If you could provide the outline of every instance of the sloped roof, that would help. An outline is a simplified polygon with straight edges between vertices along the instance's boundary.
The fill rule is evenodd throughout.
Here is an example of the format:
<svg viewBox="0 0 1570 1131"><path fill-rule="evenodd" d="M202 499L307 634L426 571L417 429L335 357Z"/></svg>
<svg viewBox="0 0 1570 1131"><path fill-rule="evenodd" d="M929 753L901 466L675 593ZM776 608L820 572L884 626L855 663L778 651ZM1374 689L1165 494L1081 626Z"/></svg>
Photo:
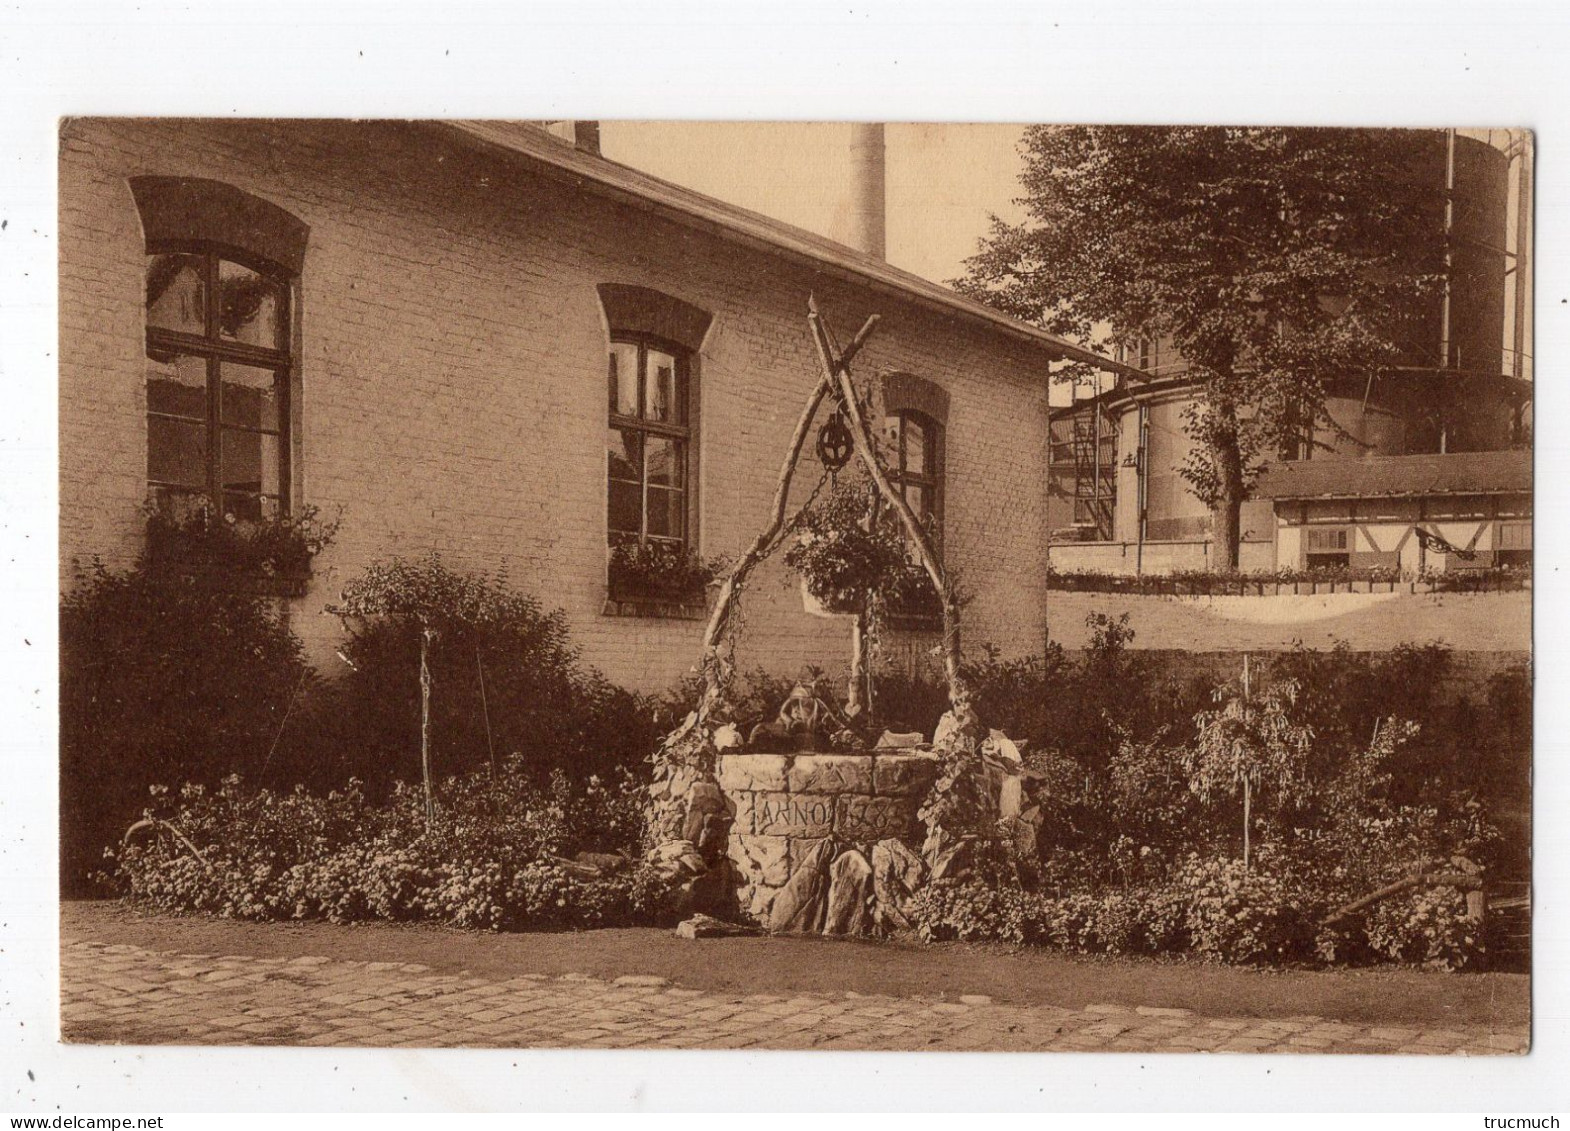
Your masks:
<svg viewBox="0 0 1570 1131"><path fill-rule="evenodd" d="M1324 459L1275 463L1266 470L1255 490L1256 497L1278 499L1354 498L1400 496L1471 495L1530 493L1533 485L1532 452L1523 450L1378 457L1349 460Z"/></svg>
<svg viewBox="0 0 1570 1131"><path fill-rule="evenodd" d="M1080 361L1109 372L1139 375L1139 371L1002 313L937 284L837 242L767 216L719 200L580 149L528 123L503 121L449 121L430 124L501 156L569 176L585 188L615 198L630 199L682 222L720 233L864 285L869 285L974 323L980 323L1042 349L1051 359Z"/></svg>

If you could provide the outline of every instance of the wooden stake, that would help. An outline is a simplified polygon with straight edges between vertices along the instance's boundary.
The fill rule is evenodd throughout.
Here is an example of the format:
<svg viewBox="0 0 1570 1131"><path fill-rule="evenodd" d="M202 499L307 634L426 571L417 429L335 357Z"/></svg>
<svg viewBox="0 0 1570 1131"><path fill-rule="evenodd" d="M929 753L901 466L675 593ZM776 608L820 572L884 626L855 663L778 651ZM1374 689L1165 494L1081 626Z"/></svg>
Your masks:
<svg viewBox="0 0 1570 1131"><path fill-rule="evenodd" d="M1249 871L1250 861L1251 833L1251 787L1248 769L1245 765L1243 776L1243 804L1244 808L1243 829L1243 863L1245 871ZM1246 725L1248 718L1248 705L1250 694L1250 655L1245 653L1243 659L1243 714Z"/></svg>
<svg viewBox="0 0 1570 1131"><path fill-rule="evenodd" d="M425 816L428 827L435 823L435 807L431 775L430 750L430 703L431 679L428 662L428 648L434 632L427 626L422 628L420 656L420 675L422 716L421 721L421 759Z"/></svg>
<svg viewBox="0 0 1570 1131"><path fill-rule="evenodd" d="M488 713L488 705L480 646L476 645L476 662L479 687L482 703L482 715L486 732L488 751L490 775L493 783L496 775L496 764L493 738Z"/></svg>
<svg viewBox="0 0 1570 1131"><path fill-rule="evenodd" d="M854 717L860 716L862 722L871 721L872 695L869 646L869 638L872 628L870 611L864 608L857 613L852 625L850 678L847 695L847 710ZM874 490L870 496L863 521L868 532L874 531L879 520L879 497Z"/></svg>
<svg viewBox="0 0 1570 1131"><path fill-rule="evenodd" d="M728 677L727 664L719 651L731 624L740 590L750 572L774 551L787 526L785 517L792 480L807 435L820 405L834 387L832 373L825 373L817 384L803 409L778 476L769 522L734 566L722 585L705 632L700 670L706 687L696 713L701 721L719 701ZM871 335L880 317L874 314L869 318L845 352L847 359L859 351Z"/></svg>
<svg viewBox="0 0 1570 1131"><path fill-rule="evenodd" d="M842 408L850 422L854 447L885 501L894 508L929 577L941 598L943 615L943 648L945 673L955 718L964 728L979 726L973 707L969 690L962 674L957 600L949 585L928 533L903 496L893 488L876 453L875 439L864 416L848 371L841 360L835 359L824 323L815 306L809 304L809 316L824 378L837 389Z"/></svg>
<svg viewBox="0 0 1570 1131"><path fill-rule="evenodd" d="M851 647L851 668L847 692L847 712L853 717L859 717L866 706L864 691L867 680L867 647L868 613L864 610L857 614L852 626Z"/></svg>
<svg viewBox="0 0 1570 1131"><path fill-rule="evenodd" d="M1243 833L1243 863L1245 871L1249 870L1251 835L1250 831L1251 815L1251 789L1250 780L1245 772L1243 783L1244 828Z"/></svg>

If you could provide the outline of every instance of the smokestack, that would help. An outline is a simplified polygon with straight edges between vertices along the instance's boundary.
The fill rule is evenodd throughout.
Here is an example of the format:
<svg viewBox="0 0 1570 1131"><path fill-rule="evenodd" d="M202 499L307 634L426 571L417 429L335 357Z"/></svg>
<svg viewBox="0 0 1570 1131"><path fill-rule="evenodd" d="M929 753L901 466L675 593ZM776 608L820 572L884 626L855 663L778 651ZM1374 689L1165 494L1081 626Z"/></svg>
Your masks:
<svg viewBox="0 0 1570 1131"><path fill-rule="evenodd" d="M852 193L851 246L878 259L886 259L885 232L885 136L883 123L857 123L852 126L851 150L852 166Z"/></svg>
<svg viewBox="0 0 1570 1131"><path fill-rule="evenodd" d="M573 144L577 149L600 156L600 123L596 120L553 120L538 123L547 132L566 142Z"/></svg>
<svg viewBox="0 0 1570 1131"><path fill-rule="evenodd" d="M600 124L598 120L577 120L572 122L574 143L577 148L591 153L597 156L600 154Z"/></svg>

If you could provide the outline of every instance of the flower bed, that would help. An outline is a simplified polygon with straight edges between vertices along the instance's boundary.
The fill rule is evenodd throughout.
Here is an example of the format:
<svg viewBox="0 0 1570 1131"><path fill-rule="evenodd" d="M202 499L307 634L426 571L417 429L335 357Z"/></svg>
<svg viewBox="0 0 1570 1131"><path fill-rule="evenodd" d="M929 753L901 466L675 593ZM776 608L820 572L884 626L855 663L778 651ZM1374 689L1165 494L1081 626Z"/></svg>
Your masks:
<svg viewBox="0 0 1570 1131"><path fill-rule="evenodd" d="M511 759L494 777L485 773L445 781L436 792L437 820L426 823L420 791L400 785L384 805L372 805L355 782L326 796L246 790L232 777L216 793L187 785L177 798L157 789L147 818L128 842L107 854L120 889L135 899L166 910L244 919L421 920L461 927L507 930L658 924L672 921L673 893L664 876L637 860L641 798L630 780L612 788L594 779L576 791L560 773L543 786L526 778L521 762Z"/></svg>
<svg viewBox="0 0 1570 1131"><path fill-rule="evenodd" d="M1193 855L1184 862L1170 881L1163 884L1057 896L976 878L932 881L917 892L908 910L917 934L924 941L970 941L1042 946L1080 954L1184 956L1235 965L1354 965L1385 961L1457 970L1475 967L1484 955L1483 925L1468 917L1464 893L1442 886L1381 904L1368 917L1333 926L1319 925L1333 907L1326 894L1280 873L1243 870L1237 861L1203 860Z"/></svg>

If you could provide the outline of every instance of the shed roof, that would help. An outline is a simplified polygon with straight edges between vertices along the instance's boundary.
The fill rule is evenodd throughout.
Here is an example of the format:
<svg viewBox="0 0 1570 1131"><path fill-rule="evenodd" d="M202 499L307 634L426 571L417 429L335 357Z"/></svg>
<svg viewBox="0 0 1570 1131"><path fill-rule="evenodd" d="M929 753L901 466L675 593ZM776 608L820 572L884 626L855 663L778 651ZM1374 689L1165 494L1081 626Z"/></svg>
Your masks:
<svg viewBox="0 0 1570 1131"><path fill-rule="evenodd" d="M497 155L570 178L587 189L649 207L683 223L704 228L813 266L818 269L990 328L1041 349L1050 359L1080 361L1105 371L1138 376L1140 371L1011 317L932 282L825 237L664 180L574 146L528 123L504 121L450 121L431 124Z"/></svg>
<svg viewBox="0 0 1570 1131"><path fill-rule="evenodd" d="M1326 459L1275 463L1267 468L1255 490L1255 497L1277 499L1352 498L1406 496L1519 494L1533 491L1532 452L1525 450L1497 451L1379 457L1345 460Z"/></svg>

